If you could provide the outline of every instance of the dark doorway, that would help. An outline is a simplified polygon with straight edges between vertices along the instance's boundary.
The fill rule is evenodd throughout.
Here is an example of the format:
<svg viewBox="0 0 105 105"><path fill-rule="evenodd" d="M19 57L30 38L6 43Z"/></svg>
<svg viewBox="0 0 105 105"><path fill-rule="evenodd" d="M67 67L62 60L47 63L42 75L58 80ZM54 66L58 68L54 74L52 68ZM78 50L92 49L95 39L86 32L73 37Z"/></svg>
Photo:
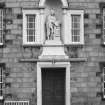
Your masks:
<svg viewBox="0 0 105 105"><path fill-rule="evenodd" d="M65 68L42 68L42 105L65 105Z"/></svg>

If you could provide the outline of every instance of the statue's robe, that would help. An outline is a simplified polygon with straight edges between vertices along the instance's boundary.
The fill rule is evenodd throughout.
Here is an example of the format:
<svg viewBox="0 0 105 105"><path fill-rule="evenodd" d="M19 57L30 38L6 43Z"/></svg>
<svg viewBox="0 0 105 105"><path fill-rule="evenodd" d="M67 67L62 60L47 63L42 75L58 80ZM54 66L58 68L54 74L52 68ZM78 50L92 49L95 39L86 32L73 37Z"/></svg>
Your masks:
<svg viewBox="0 0 105 105"><path fill-rule="evenodd" d="M55 15L51 16L53 15L49 15L47 18L46 24L47 30L47 37L49 40L49 37L54 37L54 32L56 25L56 19Z"/></svg>

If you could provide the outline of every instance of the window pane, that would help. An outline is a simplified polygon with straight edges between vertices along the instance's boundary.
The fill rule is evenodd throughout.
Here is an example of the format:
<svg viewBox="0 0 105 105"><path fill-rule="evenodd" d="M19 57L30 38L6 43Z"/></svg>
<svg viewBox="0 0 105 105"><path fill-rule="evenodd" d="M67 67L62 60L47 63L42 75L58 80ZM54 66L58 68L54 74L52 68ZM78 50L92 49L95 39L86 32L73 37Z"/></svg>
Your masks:
<svg viewBox="0 0 105 105"><path fill-rule="evenodd" d="M29 18L29 22L34 22L35 16L36 15L30 15Z"/></svg>
<svg viewBox="0 0 105 105"><path fill-rule="evenodd" d="M104 38L105 34L105 9L103 9L103 37L105 40L105 36Z"/></svg>
<svg viewBox="0 0 105 105"><path fill-rule="evenodd" d="M2 67L0 67L0 77L2 74Z"/></svg>
<svg viewBox="0 0 105 105"><path fill-rule="evenodd" d="M3 94L3 91L1 89L0 91L0 96L4 95Z"/></svg>
<svg viewBox="0 0 105 105"><path fill-rule="evenodd" d="M4 82L3 81L3 69L4 68L0 67L0 83Z"/></svg>
<svg viewBox="0 0 105 105"><path fill-rule="evenodd" d="M2 84L0 84L0 96L4 95L3 94Z"/></svg>
<svg viewBox="0 0 105 105"><path fill-rule="evenodd" d="M3 78L4 77L0 76L0 83L3 83Z"/></svg>
<svg viewBox="0 0 105 105"><path fill-rule="evenodd" d="M29 28L34 28L34 24L33 23L29 23Z"/></svg>
<svg viewBox="0 0 105 105"><path fill-rule="evenodd" d="M105 30L104 28L103 33L105 36Z"/></svg>
<svg viewBox="0 0 105 105"><path fill-rule="evenodd" d="M34 38L33 36L29 36L29 42L33 42Z"/></svg>
<svg viewBox="0 0 105 105"><path fill-rule="evenodd" d="M104 89L105 87L105 82L104 84Z"/></svg>
<svg viewBox="0 0 105 105"><path fill-rule="evenodd" d="M76 36L74 36L74 42L78 42L78 37Z"/></svg>
<svg viewBox="0 0 105 105"><path fill-rule="evenodd" d="M75 22L80 22L80 15L72 15L72 21Z"/></svg>
<svg viewBox="0 0 105 105"><path fill-rule="evenodd" d="M29 30L29 35L34 35L34 30L29 29L31 30Z"/></svg>
<svg viewBox="0 0 105 105"><path fill-rule="evenodd" d="M80 24L78 23L74 23L73 26L73 28L79 28L80 26Z"/></svg>
<svg viewBox="0 0 105 105"><path fill-rule="evenodd" d="M105 74L105 66L103 69L103 73Z"/></svg>
<svg viewBox="0 0 105 105"><path fill-rule="evenodd" d="M105 74L103 79L104 79L105 82Z"/></svg>

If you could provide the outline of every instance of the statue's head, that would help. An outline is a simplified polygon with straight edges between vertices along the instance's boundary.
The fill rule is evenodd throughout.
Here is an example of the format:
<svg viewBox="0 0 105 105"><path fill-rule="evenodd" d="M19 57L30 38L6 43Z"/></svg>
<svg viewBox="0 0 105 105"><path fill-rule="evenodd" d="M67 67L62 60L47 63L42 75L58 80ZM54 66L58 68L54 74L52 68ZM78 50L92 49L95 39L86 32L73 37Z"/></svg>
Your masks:
<svg viewBox="0 0 105 105"><path fill-rule="evenodd" d="M55 13L54 9L51 9L50 13L52 14L50 15L55 15Z"/></svg>

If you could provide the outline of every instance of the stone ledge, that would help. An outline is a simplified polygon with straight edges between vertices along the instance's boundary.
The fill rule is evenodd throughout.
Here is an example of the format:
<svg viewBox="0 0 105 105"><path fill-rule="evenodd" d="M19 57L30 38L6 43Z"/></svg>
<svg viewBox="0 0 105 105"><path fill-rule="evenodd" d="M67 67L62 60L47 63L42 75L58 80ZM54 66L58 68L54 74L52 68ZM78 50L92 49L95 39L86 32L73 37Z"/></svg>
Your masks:
<svg viewBox="0 0 105 105"><path fill-rule="evenodd" d="M42 47L42 44L24 44L21 46L26 47L35 47L39 46Z"/></svg>
<svg viewBox="0 0 105 105"><path fill-rule="evenodd" d="M18 60L21 62L86 62L87 60L87 58L76 58L62 59L37 59L31 58L33 59L29 58L31 59L25 59L23 58Z"/></svg>

